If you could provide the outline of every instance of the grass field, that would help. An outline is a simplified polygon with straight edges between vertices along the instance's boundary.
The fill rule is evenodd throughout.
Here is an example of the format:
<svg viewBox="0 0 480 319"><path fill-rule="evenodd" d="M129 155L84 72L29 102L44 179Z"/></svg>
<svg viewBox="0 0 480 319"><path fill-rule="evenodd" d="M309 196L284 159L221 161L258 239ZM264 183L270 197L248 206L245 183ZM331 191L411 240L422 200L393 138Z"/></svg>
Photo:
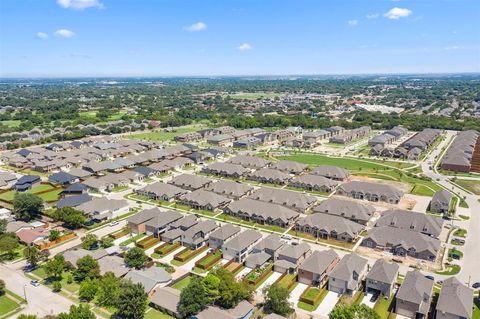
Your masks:
<svg viewBox="0 0 480 319"><path fill-rule="evenodd" d="M155 309L151 308L149 308L146 313L144 317L146 319L175 319L175 318L167 314L161 312Z"/></svg>
<svg viewBox="0 0 480 319"><path fill-rule="evenodd" d="M393 312L392 315L394 315L389 317L389 315L390 311L389 311L394 299L394 294L392 294L390 298L386 299L382 297L379 298L374 307L375 312L380 316L380 319L395 318L396 316Z"/></svg>
<svg viewBox="0 0 480 319"><path fill-rule="evenodd" d="M188 276L184 278L172 285L172 288L176 289L181 291L182 290L189 284L192 279L192 276Z"/></svg>
<svg viewBox="0 0 480 319"><path fill-rule="evenodd" d="M63 190L63 188L56 189L52 186L48 184L40 184L27 191L27 193L34 194L44 191L48 190L52 190L51 192L47 192L42 194L37 195L45 201L54 201L59 199L60 195L60 194ZM0 194L0 199L8 201L13 201L14 197L17 192L15 191L10 191Z"/></svg>
<svg viewBox="0 0 480 319"><path fill-rule="evenodd" d="M159 129L156 131L128 135L127 138L134 139L139 139L157 141L168 141L173 140L174 137L179 134L184 133L197 131L203 128L203 126L188 126L182 127L175 128L175 132L166 132L162 130L164 129Z"/></svg>
<svg viewBox="0 0 480 319"><path fill-rule="evenodd" d="M19 120L6 120L4 121L0 121L1 124L8 127L13 128L18 128L20 125L21 121Z"/></svg>
<svg viewBox="0 0 480 319"><path fill-rule="evenodd" d="M109 116L106 122L111 121L115 121L120 120L123 116L127 114L127 111L125 110L119 110L119 111ZM85 112L80 112L79 114L81 118L86 119L92 119L96 118L97 111L87 111Z"/></svg>
<svg viewBox="0 0 480 319"><path fill-rule="evenodd" d="M13 311L19 307L19 304L5 294L1 296L0 297L0 317L2 317L8 313Z"/></svg>
<svg viewBox="0 0 480 319"><path fill-rule="evenodd" d="M72 283L68 283L67 280L68 272L63 272L61 281L60 282L62 286L62 289L64 289L72 293L78 292L79 288L79 284L74 281ZM43 266L41 266L37 268L31 272L42 279L47 279L47 275ZM53 282L49 282L49 287L52 283Z"/></svg>
<svg viewBox="0 0 480 319"><path fill-rule="evenodd" d="M457 179L455 182L457 184L473 193L477 195L480 195L480 181L472 180Z"/></svg>

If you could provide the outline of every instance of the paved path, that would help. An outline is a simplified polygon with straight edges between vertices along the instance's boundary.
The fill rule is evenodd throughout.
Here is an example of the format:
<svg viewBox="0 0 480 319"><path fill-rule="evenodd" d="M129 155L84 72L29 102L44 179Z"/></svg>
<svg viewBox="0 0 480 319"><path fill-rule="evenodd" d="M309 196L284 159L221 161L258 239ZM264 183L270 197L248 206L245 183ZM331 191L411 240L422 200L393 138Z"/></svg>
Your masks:
<svg viewBox="0 0 480 319"><path fill-rule="evenodd" d="M328 315L333 309L338 301L339 297L340 296L336 293L329 291L321 303L318 307L313 313L324 316L328 316Z"/></svg>
<svg viewBox="0 0 480 319"><path fill-rule="evenodd" d="M294 304L295 305L297 304L300 297L305 290L306 288L307 290L308 285L302 283L298 283L296 287L294 288L290 294L289 301L289 302Z"/></svg>

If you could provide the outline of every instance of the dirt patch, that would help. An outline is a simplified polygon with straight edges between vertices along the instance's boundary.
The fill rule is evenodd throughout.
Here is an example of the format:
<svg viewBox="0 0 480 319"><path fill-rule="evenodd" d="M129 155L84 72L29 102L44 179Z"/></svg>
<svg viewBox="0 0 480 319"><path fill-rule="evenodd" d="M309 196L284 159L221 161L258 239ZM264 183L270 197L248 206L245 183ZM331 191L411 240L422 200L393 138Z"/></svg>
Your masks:
<svg viewBox="0 0 480 319"><path fill-rule="evenodd" d="M387 180L377 179L371 177L365 176L358 176L356 175L351 177L351 180L363 181L372 182L379 184L383 184L388 185L395 187L399 189L405 193L409 193L411 191L412 187L410 184L391 180Z"/></svg>

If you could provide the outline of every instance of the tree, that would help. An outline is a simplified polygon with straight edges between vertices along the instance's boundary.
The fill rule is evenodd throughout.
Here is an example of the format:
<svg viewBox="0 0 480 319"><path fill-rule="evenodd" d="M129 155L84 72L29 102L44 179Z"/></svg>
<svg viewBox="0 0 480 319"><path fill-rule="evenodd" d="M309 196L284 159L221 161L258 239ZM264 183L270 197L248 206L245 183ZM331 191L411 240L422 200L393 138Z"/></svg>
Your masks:
<svg viewBox="0 0 480 319"><path fill-rule="evenodd" d="M43 202L41 198L35 195L28 193L19 193L14 196L13 202L13 212L17 219L28 221L32 220L34 218L39 215L42 210L43 206Z"/></svg>
<svg viewBox="0 0 480 319"><path fill-rule="evenodd" d="M86 221L86 217L84 213L69 206L67 206L62 208L56 209L52 215L52 217L56 220L64 222L66 227L70 228L75 229L82 227Z"/></svg>
<svg viewBox="0 0 480 319"><path fill-rule="evenodd" d="M0 219L0 235L4 234L6 232L7 220L5 219Z"/></svg>
<svg viewBox="0 0 480 319"><path fill-rule="evenodd" d="M204 287L200 278L193 278L190 282L182 291L180 295L180 300L178 306L178 310L182 317L187 317L196 314L205 309L209 302L209 299L206 292Z"/></svg>
<svg viewBox="0 0 480 319"><path fill-rule="evenodd" d="M18 239L14 233L5 233L1 235L0 236L0 255L7 254L7 258L11 258L14 254L15 249L18 247L19 243Z"/></svg>
<svg viewBox="0 0 480 319"><path fill-rule="evenodd" d="M263 292L265 296L264 309L265 313L275 313L282 316L287 316L291 314L294 310L291 306L288 300L290 293L286 288L273 284L273 285L266 287Z"/></svg>
<svg viewBox="0 0 480 319"><path fill-rule="evenodd" d="M120 280L111 272L107 272L100 280L97 295L97 303L102 306L111 307L115 305L120 293Z"/></svg>
<svg viewBox="0 0 480 319"><path fill-rule="evenodd" d="M101 241L101 247L104 248L108 248L113 246L114 244L114 238L113 238L109 236L105 236Z"/></svg>
<svg viewBox="0 0 480 319"><path fill-rule="evenodd" d="M35 268L40 260L41 256L39 251L36 247L32 246L28 246L23 250L23 254L29 265Z"/></svg>
<svg viewBox="0 0 480 319"><path fill-rule="evenodd" d="M120 292L115 305L117 309L115 314L118 318L127 319L142 319L145 313L148 301L148 297L144 290L143 286L140 283L134 284L129 280L123 280L120 285Z"/></svg>
<svg viewBox="0 0 480 319"><path fill-rule="evenodd" d="M220 287L220 279L214 275L213 274L209 274L202 280L202 284L206 293L209 303L214 303L220 296L219 285Z"/></svg>
<svg viewBox="0 0 480 319"><path fill-rule="evenodd" d="M148 257L146 255L144 250L138 247L134 247L127 251L125 255L124 260L126 264L128 267L137 268L137 269L142 268L147 261L148 261Z"/></svg>
<svg viewBox="0 0 480 319"><path fill-rule="evenodd" d="M53 292L60 292L62 288L62 286L61 281L54 281L52 285L52 288Z"/></svg>
<svg viewBox="0 0 480 319"><path fill-rule="evenodd" d="M365 305L351 305L349 306L341 305L336 307L330 312L329 317L331 319L380 319L380 317L374 310L370 308Z"/></svg>
<svg viewBox="0 0 480 319"><path fill-rule="evenodd" d="M88 277L91 278L98 277L99 275L99 271L100 271L98 262L91 256L87 255L76 261L77 268L74 273L75 281L80 282L84 280Z"/></svg>
<svg viewBox="0 0 480 319"><path fill-rule="evenodd" d="M37 319L37 316L35 315L30 315L22 314L18 316L17 319Z"/></svg>
<svg viewBox="0 0 480 319"><path fill-rule="evenodd" d="M89 305L87 304L80 304L79 306L71 305L69 313L61 313L58 315L58 319L96 319L96 318L95 314L91 311Z"/></svg>
<svg viewBox="0 0 480 319"><path fill-rule="evenodd" d="M92 234L87 234L82 240L82 248L89 250L90 249L98 244L98 239L96 235Z"/></svg>
<svg viewBox="0 0 480 319"><path fill-rule="evenodd" d="M0 296L4 295L5 293L6 285L4 280L0 279Z"/></svg>
<svg viewBox="0 0 480 319"><path fill-rule="evenodd" d="M82 300L90 301L94 299L97 293L99 286L98 279L94 278L95 279L91 279L87 277L80 285L79 290L79 295Z"/></svg>
<svg viewBox="0 0 480 319"><path fill-rule="evenodd" d="M65 269L65 263L64 256L60 254L58 254L52 259L47 262L44 267L45 269L46 274L54 279L60 279L64 269Z"/></svg>
<svg viewBox="0 0 480 319"><path fill-rule="evenodd" d="M243 281L237 282L234 275L228 271L223 268L218 268L212 274L219 278L220 282L218 289L219 289L219 297L217 301L218 305L227 309L235 307L240 301L244 300L248 300L252 298L253 289L247 283Z"/></svg>
<svg viewBox="0 0 480 319"><path fill-rule="evenodd" d="M61 234L62 233L58 230L55 229L51 230L51 231L49 235L49 239L50 241L54 241L60 238Z"/></svg>

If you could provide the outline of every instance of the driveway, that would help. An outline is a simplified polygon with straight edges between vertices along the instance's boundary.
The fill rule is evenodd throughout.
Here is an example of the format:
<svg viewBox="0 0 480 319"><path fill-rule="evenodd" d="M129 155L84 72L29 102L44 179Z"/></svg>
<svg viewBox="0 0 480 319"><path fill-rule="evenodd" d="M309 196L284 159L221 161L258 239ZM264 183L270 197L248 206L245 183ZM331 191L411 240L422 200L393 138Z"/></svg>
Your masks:
<svg viewBox="0 0 480 319"><path fill-rule="evenodd" d="M328 316L328 315L333 309L337 303L340 297L340 295L334 292L329 291L321 303L318 307L313 313L318 314L324 316Z"/></svg>
<svg viewBox="0 0 480 319"><path fill-rule="evenodd" d="M256 289L257 294L261 294L261 293L263 289L264 288L274 283L282 274L278 272L273 272L265 281L265 282L261 284L257 290Z"/></svg>
<svg viewBox="0 0 480 319"><path fill-rule="evenodd" d="M362 300L361 304L363 304L373 309L374 306L376 302L374 302L370 301L373 296L373 293L367 293L369 294L365 294L364 298Z"/></svg>
<svg viewBox="0 0 480 319"><path fill-rule="evenodd" d="M180 267L183 268L187 270L193 270L191 269L195 266L195 262L199 260L208 254L208 248L207 250L201 253L195 257L191 260L184 264L184 265ZM184 248L183 246L182 248ZM173 256L172 257L173 259Z"/></svg>
<svg viewBox="0 0 480 319"><path fill-rule="evenodd" d="M252 270L251 268L246 267L239 272L235 277L238 281L239 280L242 278Z"/></svg>
<svg viewBox="0 0 480 319"><path fill-rule="evenodd" d="M308 288L308 285L302 283L298 283L296 287L294 288L290 294L289 301L291 303L295 305L296 305L300 297L305 290L306 289Z"/></svg>

